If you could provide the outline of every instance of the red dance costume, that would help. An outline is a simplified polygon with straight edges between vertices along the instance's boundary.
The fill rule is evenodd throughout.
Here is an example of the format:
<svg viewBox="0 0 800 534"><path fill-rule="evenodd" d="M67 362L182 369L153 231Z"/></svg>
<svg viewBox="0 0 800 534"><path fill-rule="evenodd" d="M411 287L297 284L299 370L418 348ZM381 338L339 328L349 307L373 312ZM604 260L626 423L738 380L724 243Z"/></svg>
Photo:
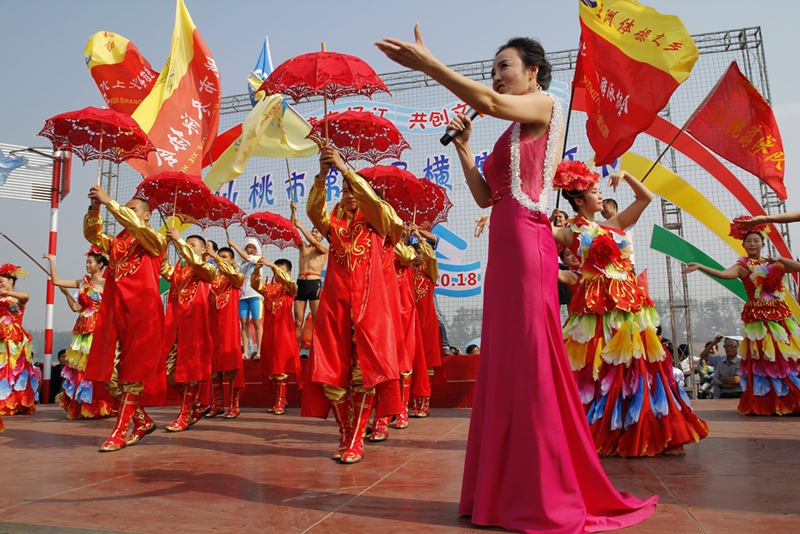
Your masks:
<svg viewBox="0 0 800 534"><path fill-rule="evenodd" d="M433 248L425 239L420 239L420 245L423 256L423 263L415 267L413 272L414 294L421 332L422 341L427 369L426 371L429 377L439 376L439 380L443 379L443 343L434 301L434 293L436 281L438 277L438 265ZM414 417L425 417L429 416L430 398L430 393L426 396L413 396L414 403L410 415Z"/></svg>
<svg viewBox="0 0 800 534"><path fill-rule="evenodd" d="M741 383L743 392L738 407L740 413L763 415L800 413L800 326L792 316L789 308L785 301L784 266L779 263L770 264L765 262L741 257L738 262L748 269L749 275L741 279L749 296L741 315L744 326L744 339L739 347Z"/></svg>
<svg viewBox="0 0 800 534"><path fill-rule="evenodd" d="M104 452L114 451L135 443L155 429L155 425L139 404L162 404L165 392L158 381L163 375L163 360L162 356L164 313L159 287L160 264L166 249L166 240L145 222L139 219L134 211L111 200L106 206L108 211L125 229L113 238L102 232L103 223L98 211L90 209L84 219L84 237L110 257L101 309L86 366L85 379L104 382L109 393L120 401L115 429L100 450ZM131 436L127 437L128 425L132 419L134 424ZM146 388L151 400L141 398Z"/></svg>
<svg viewBox="0 0 800 534"><path fill-rule="evenodd" d="M187 242L181 239L174 243L181 259L174 267L164 262L162 266L162 277L170 282L163 349L167 357L166 370L168 383L181 394L183 399L180 413L174 422L165 428L169 431L176 432L186 430L208 411L209 407L201 403L197 395L200 383L210 380L212 350L214 346L211 336L211 306L209 297L211 286L216 274L213 266L202 259Z"/></svg>
<svg viewBox="0 0 800 534"><path fill-rule="evenodd" d="M327 211L325 177L317 177L309 194L307 213L314 225L330 242L330 252L325 283L314 325L314 334L308 363L301 415L327 418L328 410L333 409L340 431L340 442L334 458L346 463L355 463L363 458L363 439L368 418L373 406L376 390L381 397L378 418L401 412L397 350L382 254L385 236L393 242L399 241L403 231L402 222L388 203L380 199L362 177L348 170L344 175L358 204L356 212L347 212L340 202L329 215Z"/></svg>
<svg viewBox="0 0 800 534"><path fill-rule="evenodd" d="M0 415L29 414L36 413L35 403L38 399L38 383L33 365L33 357L31 349L31 335L22 326L25 307L15 299L7 296L1 296L0 301ZM4 427L0 419L0 431Z"/></svg>
<svg viewBox="0 0 800 534"><path fill-rule="evenodd" d="M579 216L569 221L574 237L571 251L582 260L582 276L579 289L571 301L571 315L563 327L565 343L595 444L600 455L629 457L648 456L681 449L683 445L697 442L708 435L708 425L694 414L687 396L674 380L671 360L665 359L665 352L656 334L656 329L660 320L652 301L633 273L633 266L629 258L630 244L624 232L592 222Z"/></svg>
<svg viewBox="0 0 800 534"><path fill-rule="evenodd" d="M285 414L286 402L286 388L290 373L296 373L298 385L302 385L300 357L293 312L293 302L298 290L297 284L285 270L273 264L271 268L274 276L271 283L262 284L261 269L257 267L251 276L251 287L264 297L263 334L260 359L263 383L271 382L275 391L275 405L269 410L277 415Z"/></svg>
<svg viewBox="0 0 800 534"><path fill-rule="evenodd" d="M109 402L103 398L100 383L85 379L86 360L90 350L102 300L102 293L92 284L90 276L84 276L80 282L78 300L79 316L72 331L72 342L66 353L66 365L61 372L64 392L61 398L61 406L67 413L67 419L84 419L101 418L115 414L117 407L117 400Z"/></svg>
<svg viewBox="0 0 800 534"><path fill-rule="evenodd" d="M216 258L217 274L211 285L209 293L211 317L210 322L212 339L214 344L211 363L211 385L212 407L206 417L212 417L224 413L223 375L227 376L230 382L230 406L224 417L230 419L238 417L240 393L245 387L241 349L241 326L238 310L241 291L244 281L244 276L222 258Z"/></svg>

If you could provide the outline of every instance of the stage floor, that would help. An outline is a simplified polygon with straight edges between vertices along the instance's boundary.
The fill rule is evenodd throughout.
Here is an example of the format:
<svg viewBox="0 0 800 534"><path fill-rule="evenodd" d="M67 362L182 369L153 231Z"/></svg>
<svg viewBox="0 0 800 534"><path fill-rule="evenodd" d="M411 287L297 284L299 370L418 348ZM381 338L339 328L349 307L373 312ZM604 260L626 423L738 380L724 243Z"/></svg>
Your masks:
<svg viewBox="0 0 800 534"><path fill-rule="evenodd" d="M176 416L176 407L151 410L159 429L133 448L103 455L95 451L111 431L114 421L67 421L59 407L45 406L34 416L3 417L7 430L0 435L0 533L47 533L122 532L151 533L266 532L363 533L410 532L414 534L497 530L476 528L457 512L470 410L464 409L434 409L429 419L413 419L408 430L392 430L387 442L367 445L367 455L361 464L345 466L329 460L338 439L335 423L301 418L296 408L279 417L260 409L249 408L236 420L205 419L184 433L170 434L162 429ZM643 497L657 492L661 501L651 519L624 532L703 533L800 532L800 417L743 417L736 412L736 400L695 401L696 412L711 426L711 435L700 443L687 447L687 455L641 459L603 459L604 468L617 488Z"/></svg>

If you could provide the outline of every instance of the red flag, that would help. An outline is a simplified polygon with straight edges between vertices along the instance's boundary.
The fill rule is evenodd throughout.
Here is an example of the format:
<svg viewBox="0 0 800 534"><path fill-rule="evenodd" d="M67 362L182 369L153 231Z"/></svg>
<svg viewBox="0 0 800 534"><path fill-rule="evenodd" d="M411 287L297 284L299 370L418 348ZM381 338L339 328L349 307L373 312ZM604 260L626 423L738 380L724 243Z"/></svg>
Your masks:
<svg viewBox="0 0 800 534"><path fill-rule="evenodd" d="M158 150L146 160L137 160L128 162L139 172L146 176L165 171L177 171L200 177L203 156L209 151L217 134L221 96L218 70L212 55L194 24L182 0L178 0L170 55L154 87L132 116L148 135Z"/></svg>
<svg viewBox="0 0 800 534"><path fill-rule="evenodd" d="M91 36L85 48L85 61L105 101L111 109L130 116L151 91L159 75L142 55L134 44L122 36L108 31L101 31Z"/></svg>
<svg viewBox="0 0 800 534"><path fill-rule="evenodd" d="M784 153L780 132L772 110L764 98L733 62L688 122L685 130L708 148L723 158L755 175L769 186L782 200L786 200L787 194L784 184Z"/></svg>
<svg viewBox="0 0 800 534"><path fill-rule="evenodd" d="M699 56L699 52L679 18L662 14L633 0L608 0L601 2L590 0L580 0L581 41L573 86L586 88L589 97L586 128L589 141L596 153L595 165L610 164L632 146L636 136L652 124L660 110L664 108L677 86L688 78L692 67Z"/></svg>

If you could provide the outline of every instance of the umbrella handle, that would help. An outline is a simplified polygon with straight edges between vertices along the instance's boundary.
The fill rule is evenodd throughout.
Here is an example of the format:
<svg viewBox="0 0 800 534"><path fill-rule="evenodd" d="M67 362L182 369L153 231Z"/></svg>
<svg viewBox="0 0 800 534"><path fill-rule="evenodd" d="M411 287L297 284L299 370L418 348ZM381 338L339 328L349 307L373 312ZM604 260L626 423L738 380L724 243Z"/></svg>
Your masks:
<svg viewBox="0 0 800 534"><path fill-rule="evenodd" d="M330 143L329 142L328 115L327 95L327 84L323 89L324 116L324 124L326 144ZM326 51L326 46L325 42L321 42L321 51L324 52Z"/></svg>
<svg viewBox="0 0 800 534"><path fill-rule="evenodd" d="M101 126L101 131L99 145L99 153L100 155L98 161L98 168L97 172L96 185L99 186L101 185L102 173L103 151L102 153L103 147L103 130Z"/></svg>
<svg viewBox="0 0 800 534"><path fill-rule="evenodd" d="M415 204L413 213L412 218L412 224L415 224L416 215L417 211L417 205Z"/></svg>

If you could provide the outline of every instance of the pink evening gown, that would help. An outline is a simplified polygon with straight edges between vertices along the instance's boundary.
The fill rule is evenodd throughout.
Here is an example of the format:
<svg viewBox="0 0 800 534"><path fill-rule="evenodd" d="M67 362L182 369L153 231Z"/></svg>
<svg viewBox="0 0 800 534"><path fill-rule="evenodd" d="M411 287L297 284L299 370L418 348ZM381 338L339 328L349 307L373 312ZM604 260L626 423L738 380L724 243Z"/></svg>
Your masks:
<svg viewBox="0 0 800 534"><path fill-rule="evenodd" d="M459 513L470 516L473 524L499 526L512 531L574 533L593 532L623 528L641 522L652 514L659 497L641 499L616 491L604 473L592 439L562 339L557 290L557 253L548 216L548 201L563 119L560 104L554 100L553 118L546 134L536 141L516 122L498 140L483 169L493 195L489 244L489 259L485 276L481 355L467 446Z"/></svg>

